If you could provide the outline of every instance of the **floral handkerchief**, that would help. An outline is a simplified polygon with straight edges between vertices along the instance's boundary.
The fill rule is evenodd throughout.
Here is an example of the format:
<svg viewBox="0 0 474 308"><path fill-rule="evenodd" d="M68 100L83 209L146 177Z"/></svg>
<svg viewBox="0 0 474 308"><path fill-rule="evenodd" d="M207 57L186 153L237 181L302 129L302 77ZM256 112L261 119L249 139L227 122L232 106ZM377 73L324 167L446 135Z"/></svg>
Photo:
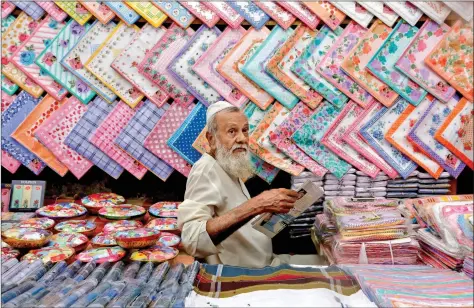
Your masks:
<svg viewBox="0 0 474 308"><path fill-rule="evenodd" d="M340 66L346 56L365 34L368 30L353 22L352 22L346 26L346 27L341 35L327 52L323 59L320 62L317 67L318 72L327 80L354 101L363 107L373 101L373 97L353 80L350 76L343 72Z"/></svg>
<svg viewBox="0 0 474 308"><path fill-rule="evenodd" d="M276 3L274 2L253 2L274 20L278 23L279 26L286 30L287 28L291 26L296 19L294 15L287 11Z"/></svg>
<svg viewBox="0 0 474 308"><path fill-rule="evenodd" d="M395 67L441 101L448 102L455 93L455 89L451 87L431 69L425 64L424 60L433 49L443 38L446 32L449 31L449 27L444 24L440 26L433 21L427 20L420 29L416 35L415 38L396 63Z"/></svg>
<svg viewBox="0 0 474 308"><path fill-rule="evenodd" d="M398 175L397 171L392 167L368 144L363 140L359 134L360 129L378 113L384 106L379 103L375 101L370 105L367 108L361 112L351 126L346 130L346 134L342 139L350 145L354 149L364 157L368 160L374 164L384 172L392 179L396 178Z"/></svg>
<svg viewBox="0 0 474 308"><path fill-rule="evenodd" d="M248 100L240 91L224 78L215 69L228 53L242 37L246 31L242 27L234 29L228 27L196 62L191 69L221 95L227 101L235 106L240 107L248 101Z"/></svg>
<svg viewBox="0 0 474 308"><path fill-rule="evenodd" d="M134 158L145 166L150 171L165 182L174 170L160 159L154 155L143 146L145 139L162 116L169 107L169 104L164 104L163 106L159 107L150 101L147 100L138 105L134 112L133 116L128 123L115 140L115 144L125 151Z"/></svg>
<svg viewBox="0 0 474 308"><path fill-rule="evenodd" d="M389 108L384 107L376 114L361 128L360 133L362 136L371 146L381 156L405 179L417 168L416 164L390 144L385 138L385 134L393 124L401 115L408 105L408 102L400 98L396 103Z"/></svg>
<svg viewBox="0 0 474 308"><path fill-rule="evenodd" d="M201 132L192 145L194 149L195 149L202 154L207 153L209 153L211 150L209 143L208 143L206 135L207 131L207 125Z"/></svg>
<svg viewBox="0 0 474 308"><path fill-rule="evenodd" d="M1 75L1 85L2 93L4 92L8 94L8 95L12 95L17 91L19 87L9 79L2 74ZM11 25L15 20L15 17L10 15L11 16L2 17L1 24L1 32L2 34L6 32ZM3 59L3 53L2 56L2 66L7 63L8 63L8 59ZM8 3L6 2L2 2L2 6L4 3ZM13 7L15 7L14 4Z"/></svg>
<svg viewBox="0 0 474 308"><path fill-rule="evenodd" d="M1 150L1 166L7 170L11 173L14 174L18 169L21 165L21 162L16 159L7 152L5 150Z"/></svg>
<svg viewBox="0 0 474 308"><path fill-rule="evenodd" d="M423 12L416 8L411 2L405 1L400 1L396 2L385 2L383 3L389 7L403 19L413 26L416 24L423 14Z"/></svg>
<svg viewBox="0 0 474 308"><path fill-rule="evenodd" d="M40 101L42 99L36 99L23 90L15 99L9 107L2 113L1 122L1 148L37 175L47 166L36 156L11 137L11 135Z"/></svg>
<svg viewBox="0 0 474 308"><path fill-rule="evenodd" d="M113 61L111 66L118 72L139 91L144 94L154 103L160 106L168 100L169 96L155 84L144 76L138 72L138 64L142 62L145 57L146 52L154 47L156 44L167 31L163 28L156 28L149 24L146 24L121 53Z"/></svg>
<svg viewBox="0 0 474 308"><path fill-rule="evenodd" d="M268 15L251 1L231 1L227 3L244 18L250 24L257 30L263 27L270 18Z"/></svg>
<svg viewBox="0 0 474 308"><path fill-rule="evenodd" d="M37 4L31 1L8 1L14 4L21 10L37 21L42 18L45 13L45 11Z"/></svg>
<svg viewBox="0 0 474 308"><path fill-rule="evenodd" d="M104 2L120 19L128 25L132 25L137 21L139 20L140 16L139 14L129 7L124 3L120 2L108 1L104 1Z"/></svg>
<svg viewBox="0 0 474 308"><path fill-rule="evenodd" d="M45 121L36 130L35 137L51 151L69 170L76 178L80 179L93 165L92 163L66 145L64 142L66 138L76 124L87 109L86 105L82 104L74 97L70 97L65 104L64 104L59 108Z"/></svg>
<svg viewBox="0 0 474 308"><path fill-rule="evenodd" d="M83 156L112 177L112 178L116 179L123 173L123 168L116 162L95 146L89 141L92 135L107 116L113 109L117 102L110 104L101 98L97 97L88 105L88 109L73 128L66 138L64 143L79 154Z"/></svg>
<svg viewBox="0 0 474 308"><path fill-rule="evenodd" d="M55 1L56 5L64 11L81 25L84 25L92 16L92 15L80 2L76 1Z"/></svg>
<svg viewBox="0 0 474 308"><path fill-rule="evenodd" d="M307 122L300 127L292 136L292 138L296 145L312 158L330 171L334 175L338 178L342 178L347 171L351 168L351 165L341 159L321 143L321 140L331 124L340 112L334 106L327 102L323 102L318 106L316 110Z"/></svg>
<svg viewBox="0 0 474 308"><path fill-rule="evenodd" d="M79 25L75 20L70 20L67 24L61 31L40 54L36 59L35 63L45 72L51 76L54 80L62 86L70 93L77 97L82 103L87 104L96 94L88 85L63 67L59 62L82 37L89 27L88 25L84 26Z"/></svg>
<svg viewBox="0 0 474 308"><path fill-rule="evenodd" d="M159 27L167 19L167 15L161 11L154 5L150 2L144 1L125 1L126 4L134 10L140 15L149 23L154 27Z"/></svg>
<svg viewBox="0 0 474 308"><path fill-rule="evenodd" d="M83 88L84 83L88 86L95 92L105 99L112 103L115 99L116 95L96 77L86 69L84 65L98 47L106 40L110 33L114 30L116 25L112 22L105 25L99 22L95 22L70 51L65 54L61 61L61 65L78 78L80 79L75 84Z"/></svg>
<svg viewBox="0 0 474 308"><path fill-rule="evenodd" d="M60 22L64 21L68 16L69 15L60 8L52 1L35 1L37 5L38 5L43 9L52 17L57 21Z"/></svg>
<svg viewBox="0 0 474 308"><path fill-rule="evenodd" d="M451 113L447 117L439 129L435 134L435 139L441 143L450 150L467 165L472 169L474 169L473 156L473 131L474 123L473 118L474 114L473 109L473 103L462 98Z"/></svg>
<svg viewBox="0 0 474 308"><path fill-rule="evenodd" d="M328 1L314 1L310 2L303 2L305 6L306 6L320 18L328 27L334 31L339 28L339 26L344 20L346 16L344 13L335 7Z"/></svg>
<svg viewBox="0 0 474 308"><path fill-rule="evenodd" d="M164 13L177 24L181 27L185 29L191 25L195 18L190 12L177 1L153 1L153 4L159 8Z"/></svg>
<svg viewBox="0 0 474 308"><path fill-rule="evenodd" d="M49 167L61 176L64 176L68 171L67 167L58 160L49 149L38 141L34 135L38 127L60 108L60 107L66 103L67 97L61 101L57 101L48 94L44 99L40 101L24 120L11 135L14 139L44 162Z"/></svg>
<svg viewBox="0 0 474 308"><path fill-rule="evenodd" d="M473 57L473 30L472 25L468 22L464 23L457 21L439 43L425 59L425 63L432 69L448 82L457 90L471 102L474 96Z"/></svg>
<svg viewBox="0 0 474 308"><path fill-rule="evenodd" d="M115 17L115 13L106 5L99 1L81 0L81 4L104 25L108 23Z"/></svg>
<svg viewBox="0 0 474 308"><path fill-rule="evenodd" d="M245 63L241 69L242 74L243 73L266 91L282 104L289 109L291 109L298 103L298 97L286 89L268 74L265 70L266 65L270 59L294 31L292 29L284 30L276 25L270 34L258 48L250 59Z"/></svg>
<svg viewBox="0 0 474 308"><path fill-rule="evenodd" d="M185 107L189 106L194 100L194 96L171 74L167 68L176 55L176 50L181 50L191 37L193 33L192 29L183 30L175 24L172 25L154 47L150 51L146 53L145 57L138 67L140 73L160 87L166 94L170 96L178 103Z"/></svg>
<svg viewBox="0 0 474 308"><path fill-rule="evenodd" d="M297 1L291 2L293 1L279 1L278 4L294 15L299 19L312 30L315 30L320 21L318 17L310 10L303 4Z"/></svg>
<svg viewBox="0 0 474 308"><path fill-rule="evenodd" d="M366 67L381 80L387 84L402 97L412 104L416 106L423 100L427 93L424 89L421 88L407 77L399 73L395 68L395 64L405 50L414 39L414 37L418 30L418 28L411 26L402 20L401 20L393 30L383 44L373 56Z"/></svg>
<svg viewBox="0 0 474 308"><path fill-rule="evenodd" d="M341 2L335 1L331 1L332 5L333 5L344 13L360 25L364 27L367 27L373 18L374 16L358 3L355 1L347 1Z"/></svg>
<svg viewBox="0 0 474 308"><path fill-rule="evenodd" d="M288 115L286 119L272 131L269 134L269 141L273 144L281 151L292 159L306 168L314 174L322 177L328 170L320 165L306 154L293 143L291 139L292 134L304 124L310 117L313 112L308 106L300 102L295 107Z"/></svg>
<svg viewBox="0 0 474 308"><path fill-rule="evenodd" d="M229 82L253 102L261 108L266 109L273 101L273 97L244 75L240 70L245 63L253 54L269 34L270 32L265 26L259 30L257 30L250 28L244 36L240 40L226 55L222 61L217 66L216 70L220 74Z"/></svg>
<svg viewBox="0 0 474 308"><path fill-rule="evenodd" d="M192 144L206 125L206 114L207 108L202 103L198 102L187 116L178 129L173 131L167 142L167 144L171 149L177 153L190 164L193 165L202 155L192 147Z"/></svg>
<svg viewBox="0 0 474 308"><path fill-rule="evenodd" d="M359 5L363 7L378 18L389 27L392 27L397 20L399 16L389 7L387 6L382 2L375 2L357 1Z"/></svg>
<svg viewBox="0 0 474 308"><path fill-rule="evenodd" d="M219 16L212 10L205 6L202 2L198 1L180 1L180 4L186 8L194 15L198 18L206 25L210 28L214 27L215 25L219 20Z"/></svg>
<svg viewBox="0 0 474 308"><path fill-rule="evenodd" d="M191 111L192 107L185 108L177 104L172 104L171 106L160 119L145 140L144 145L146 148L169 165L186 177L188 176L191 170L191 165L167 145L168 140L173 134L183 123Z"/></svg>
<svg viewBox="0 0 474 308"><path fill-rule="evenodd" d="M1 3L1 18L4 19L7 17L15 10L16 6L9 2L5 1Z"/></svg>
<svg viewBox="0 0 474 308"><path fill-rule="evenodd" d="M218 92L196 74L192 67L215 41L216 41L221 32L215 27L210 29L203 24L171 62L168 67L173 76L178 80L186 86L186 87L199 101L207 106L223 99Z"/></svg>
<svg viewBox="0 0 474 308"><path fill-rule="evenodd" d="M11 95L7 94L2 91L1 92L1 111L2 113L13 103L17 96L15 95Z"/></svg>
<svg viewBox="0 0 474 308"><path fill-rule="evenodd" d="M398 94L389 88L388 86L366 70L366 67L369 61L375 53L380 47L391 31L390 28L379 21L375 21L374 23L366 34L345 58L341 65L341 68L376 99L383 104L388 107L392 105L398 97ZM363 105L361 106L365 107L368 105Z"/></svg>
<svg viewBox="0 0 474 308"><path fill-rule="evenodd" d="M60 31L66 25L63 23L59 23L50 17L46 17L38 26L33 34L24 42L13 55L10 60L30 78L34 80L39 85L47 92L57 100L62 100L68 92L63 88L50 76L44 73L34 61L35 59Z"/></svg>
<svg viewBox="0 0 474 308"><path fill-rule="evenodd" d="M209 2L202 2L204 5L213 11L232 28L236 28L240 26L240 25L244 19L244 17L234 10L227 2L223 1L211 1Z"/></svg>
<svg viewBox="0 0 474 308"><path fill-rule="evenodd" d="M443 1L445 5L446 5L460 16L466 21L471 21L473 18L474 3L466 1Z"/></svg>
<svg viewBox="0 0 474 308"><path fill-rule="evenodd" d="M446 5L440 1L413 1L412 4L417 7L429 17L437 23L442 24L451 12L451 9Z"/></svg>
<svg viewBox="0 0 474 308"><path fill-rule="evenodd" d="M270 110L264 117L249 137L249 146L252 152L268 163L295 176L300 174L304 169L304 167L296 163L290 158L280 151L272 144L270 143L269 134L272 131L287 118L290 111L279 103L275 103Z"/></svg>
<svg viewBox="0 0 474 308"><path fill-rule="evenodd" d="M8 46L5 48L1 48L2 54L2 73L9 79L36 98L40 97L44 90L30 78L26 76L23 72L15 67L13 63L10 62L10 58L19 48L34 32L38 25L34 20L23 12L22 12L7 29L6 32L2 32L2 46ZM3 87L3 83L7 80L2 77L2 89Z"/></svg>
<svg viewBox="0 0 474 308"><path fill-rule="evenodd" d="M466 165L459 159L447 148L437 141L434 137L437 130L443 122L455 107L459 100L457 97L452 97L446 104L436 100L433 101L428 108L420 118L418 118L415 124L411 129L407 138L411 142L417 145L422 151L428 155L446 170L453 177L457 178Z"/></svg>
<svg viewBox="0 0 474 308"><path fill-rule="evenodd" d="M295 61L302 53L315 37L316 33L304 25L300 25L289 38L270 59L266 68L268 72L271 75L305 103L313 109L322 101L323 97L307 85L307 84L291 71L291 67Z"/></svg>
<svg viewBox="0 0 474 308"><path fill-rule="evenodd" d="M321 140L321 143L351 165L374 179L380 171L380 169L370 162L368 161L348 144L343 140L343 136L345 136L348 131L348 129L364 111L362 107L351 101L350 101L343 109L330 126Z"/></svg>
<svg viewBox="0 0 474 308"><path fill-rule="evenodd" d="M133 38L138 32L139 28L135 26L128 26L123 23L119 23L109 35L105 41L95 51L85 64L86 69L94 75L126 103L133 108L141 101L144 96L126 79L120 75L117 71L113 69L111 65L115 58L117 56L132 42Z"/></svg>
<svg viewBox="0 0 474 308"><path fill-rule="evenodd" d="M129 155L123 150L113 143L114 141L134 115L136 113L136 109L131 109L128 105L121 101L120 101L105 118L103 122L98 127L91 135L89 141L108 156L119 164L126 170L139 179L142 179L147 170L142 164Z"/></svg>
<svg viewBox="0 0 474 308"><path fill-rule="evenodd" d="M415 107L411 105L407 105L405 109L400 116L389 129L385 135L385 139L389 142L396 148L428 172L433 177L437 179L443 171L443 168L436 162L426 155L407 139L409 132L416 122L424 113L432 102L429 98L425 98L419 106Z"/></svg>
<svg viewBox="0 0 474 308"><path fill-rule="evenodd" d="M306 82L311 88L315 90L331 103L340 109L349 99L340 91L325 79L317 72L316 67L324 56L334 43L339 35L342 33L342 28L337 28L334 32L324 25L296 60L291 67L291 69L295 74Z"/></svg>

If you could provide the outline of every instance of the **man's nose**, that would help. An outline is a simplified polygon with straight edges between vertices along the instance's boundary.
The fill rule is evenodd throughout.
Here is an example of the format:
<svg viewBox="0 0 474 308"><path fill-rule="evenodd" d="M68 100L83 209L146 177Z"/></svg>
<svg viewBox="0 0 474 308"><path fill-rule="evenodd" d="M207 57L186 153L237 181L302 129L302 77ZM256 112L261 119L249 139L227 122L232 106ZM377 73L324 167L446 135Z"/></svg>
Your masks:
<svg viewBox="0 0 474 308"><path fill-rule="evenodd" d="M237 134L236 141L237 143L246 144L248 144L248 136L247 136L241 131Z"/></svg>

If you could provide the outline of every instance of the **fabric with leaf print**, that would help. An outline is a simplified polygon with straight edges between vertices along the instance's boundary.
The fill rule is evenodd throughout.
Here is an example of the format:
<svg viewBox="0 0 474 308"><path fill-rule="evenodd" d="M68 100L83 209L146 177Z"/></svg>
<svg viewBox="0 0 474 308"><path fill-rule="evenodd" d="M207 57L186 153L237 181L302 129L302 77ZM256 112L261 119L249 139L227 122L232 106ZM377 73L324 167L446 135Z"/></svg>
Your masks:
<svg viewBox="0 0 474 308"><path fill-rule="evenodd" d="M474 93L473 44L473 30L472 25L468 22L464 23L459 21L453 25L451 29L443 38L433 50L428 57L425 58L425 63L449 83L458 91L470 101L473 100Z"/></svg>
<svg viewBox="0 0 474 308"><path fill-rule="evenodd" d="M380 47L388 36L391 30L390 28L379 21L374 22L374 23L366 34L346 57L340 67L365 89L376 99L383 104L388 107L392 105L398 97L398 94L389 88L386 84L365 69L369 61L375 53ZM365 103L362 107L366 108L371 103Z"/></svg>
<svg viewBox="0 0 474 308"><path fill-rule="evenodd" d="M375 178L379 172L381 170L369 161L368 161L348 144L343 139L343 137L346 133L348 129L354 122L357 118L363 112L363 108L359 106L354 102L350 101L342 110L341 112L330 126L321 140L322 144L335 153L344 160L359 170L371 177Z"/></svg>
<svg viewBox="0 0 474 308"><path fill-rule="evenodd" d="M327 80L355 102L363 106L373 101L373 97L365 90L356 83L351 77L344 73L340 66L344 59L351 50L365 34L368 30L353 22L347 25L343 32L328 51L317 67L318 72Z"/></svg>
<svg viewBox="0 0 474 308"><path fill-rule="evenodd" d="M410 25L415 26L419 19L423 16L423 12L414 6L411 2L405 1L393 1L388 2L383 3L391 8L394 12L396 12L399 16L410 24Z"/></svg>
<svg viewBox="0 0 474 308"><path fill-rule="evenodd" d="M358 3L355 1L331 1L332 4L356 22L363 27L367 27L369 23L370 23L374 16Z"/></svg>
<svg viewBox="0 0 474 308"><path fill-rule="evenodd" d="M321 143L322 138L339 113L339 111L332 105L325 101L319 105L309 120L298 129L295 132L292 136L292 139L296 145L312 158L326 168L339 179L343 177L351 167L351 165L341 159Z"/></svg>
<svg viewBox="0 0 474 308"><path fill-rule="evenodd" d="M338 29L340 24L344 21L346 15L327 1L314 1L310 2L302 2L313 12L330 28L334 31L334 30Z"/></svg>
<svg viewBox="0 0 474 308"><path fill-rule="evenodd" d="M448 26L444 24L440 26L433 21L427 20L420 29L412 42L396 63L395 67L441 101L448 102L455 93L455 89L451 87L429 67L425 64L424 60L437 44L442 40L445 33L449 30Z"/></svg>
<svg viewBox="0 0 474 308"><path fill-rule="evenodd" d="M313 39L303 51L301 55L296 60L291 67L292 72L293 72L304 81L313 89L324 97L328 101L340 109L349 99L338 89L321 76L319 72L316 69L317 66L334 43L343 30L339 28L332 32L327 26L323 26Z"/></svg>
<svg viewBox="0 0 474 308"><path fill-rule="evenodd" d="M407 138L411 142L415 144L446 170L449 174L455 178L457 178L466 165L447 148L437 141L434 137L437 130L443 122L455 107L460 98L456 95L445 104L435 99L429 106L422 116L417 119L415 124L411 129Z"/></svg>
<svg viewBox="0 0 474 308"><path fill-rule="evenodd" d="M376 114L361 128L360 133L362 136L381 157L383 157L405 180L418 166L406 156L388 142L385 138L385 134L393 124L401 115L408 105L408 102L400 98L396 103L389 108L384 107Z"/></svg>
<svg viewBox="0 0 474 308"><path fill-rule="evenodd" d="M367 68L380 79L387 84L402 97L412 104L416 106L423 100L427 93L425 90L395 69L395 64L405 50L413 40L418 30L418 28L411 26L404 21L402 19L393 30L383 44L368 63Z"/></svg>

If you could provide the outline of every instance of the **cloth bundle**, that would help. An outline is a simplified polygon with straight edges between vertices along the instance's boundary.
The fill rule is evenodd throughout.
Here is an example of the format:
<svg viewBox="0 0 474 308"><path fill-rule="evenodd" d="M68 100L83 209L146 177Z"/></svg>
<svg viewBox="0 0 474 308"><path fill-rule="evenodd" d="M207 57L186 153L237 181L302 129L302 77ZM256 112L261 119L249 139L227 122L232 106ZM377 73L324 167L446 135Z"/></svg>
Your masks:
<svg viewBox="0 0 474 308"><path fill-rule="evenodd" d="M324 191L324 196L326 200L334 198L338 196L342 196L353 197L355 196L355 188L357 176L355 168L351 168L345 175L339 178L332 174L328 173L324 176L324 183L323 187Z"/></svg>
<svg viewBox="0 0 474 308"><path fill-rule="evenodd" d="M300 175L291 177L291 189L296 190L297 190L308 180L318 187L322 187L323 185L323 176L318 176L313 174L313 173L307 171L303 171Z"/></svg>
<svg viewBox="0 0 474 308"><path fill-rule="evenodd" d="M383 172L379 172L379 174L374 178L368 177L360 173L357 173L358 176L356 182L356 191L355 196L359 198L384 197L386 196L387 188L386 190L387 182L390 178Z"/></svg>

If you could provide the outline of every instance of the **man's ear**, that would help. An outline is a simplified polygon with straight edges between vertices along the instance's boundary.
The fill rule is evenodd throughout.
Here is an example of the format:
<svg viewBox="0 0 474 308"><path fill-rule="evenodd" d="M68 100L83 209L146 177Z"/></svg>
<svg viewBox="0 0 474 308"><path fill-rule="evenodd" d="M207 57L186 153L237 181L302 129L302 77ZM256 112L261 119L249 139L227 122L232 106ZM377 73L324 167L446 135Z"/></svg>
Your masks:
<svg viewBox="0 0 474 308"><path fill-rule="evenodd" d="M216 149L216 143L215 136L208 132L206 132L206 137L208 141L209 145L211 149L211 153L214 153Z"/></svg>

